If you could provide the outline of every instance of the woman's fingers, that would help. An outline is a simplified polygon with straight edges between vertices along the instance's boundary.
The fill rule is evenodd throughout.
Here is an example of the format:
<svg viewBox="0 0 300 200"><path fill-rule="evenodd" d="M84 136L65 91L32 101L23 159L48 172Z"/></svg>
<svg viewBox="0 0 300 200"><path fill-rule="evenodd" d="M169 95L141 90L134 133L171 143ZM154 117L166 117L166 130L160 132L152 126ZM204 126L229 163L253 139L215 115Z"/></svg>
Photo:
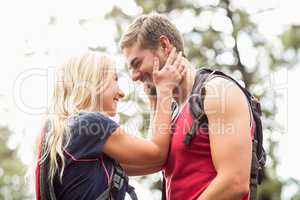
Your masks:
<svg viewBox="0 0 300 200"><path fill-rule="evenodd" d="M153 74L157 74L159 71L159 61L157 57L154 58L153 70Z"/></svg>
<svg viewBox="0 0 300 200"><path fill-rule="evenodd" d="M185 72L186 72L185 67L184 63L183 65L182 63L180 66L180 75L183 76L184 76Z"/></svg>
<svg viewBox="0 0 300 200"><path fill-rule="evenodd" d="M175 61L174 61L173 65L169 66L173 69L171 69L174 73L178 73L178 75L181 75L183 70L184 70L184 59L182 55L182 52L179 52L177 56Z"/></svg>
<svg viewBox="0 0 300 200"><path fill-rule="evenodd" d="M173 67L177 68L181 62L182 58L182 52L179 52L176 58L176 59L172 65Z"/></svg>
<svg viewBox="0 0 300 200"><path fill-rule="evenodd" d="M178 69L179 67L179 72L182 73L185 69L184 61L183 58L181 59Z"/></svg>
<svg viewBox="0 0 300 200"><path fill-rule="evenodd" d="M173 64L173 63L176 58L176 49L177 48L173 47L170 54L169 55L165 64L165 66L169 66Z"/></svg>
<svg viewBox="0 0 300 200"><path fill-rule="evenodd" d="M164 66L160 71L159 69L159 65L158 60L159 59L155 58L153 66L153 80L156 87L156 88L165 89L169 89L171 90L175 88L179 83L185 73L185 67L184 58L182 54L182 52L177 53L175 47L173 47L169 55Z"/></svg>

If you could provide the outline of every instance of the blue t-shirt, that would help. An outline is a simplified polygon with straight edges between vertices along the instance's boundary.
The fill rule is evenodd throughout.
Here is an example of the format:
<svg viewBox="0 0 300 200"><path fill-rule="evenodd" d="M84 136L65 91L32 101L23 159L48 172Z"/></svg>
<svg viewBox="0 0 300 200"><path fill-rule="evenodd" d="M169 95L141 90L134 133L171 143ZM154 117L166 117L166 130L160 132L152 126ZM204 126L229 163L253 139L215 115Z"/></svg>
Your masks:
<svg viewBox="0 0 300 200"><path fill-rule="evenodd" d="M97 112L87 112L85 113L79 113L78 115L74 116L69 119L69 125L71 133L70 141L68 145L65 149L66 164L62 180L62 183L60 183L58 174L54 180L54 188L56 196L58 200L94 200L102 194L108 187L108 176L110 177L113 164L111 159L103 153L103 146L109 137L119 126L118 124L102 114ZM128 186L126 183L118 193L113 194L113 198L116 200L123 200L125 197L125 192Z"/></svg>

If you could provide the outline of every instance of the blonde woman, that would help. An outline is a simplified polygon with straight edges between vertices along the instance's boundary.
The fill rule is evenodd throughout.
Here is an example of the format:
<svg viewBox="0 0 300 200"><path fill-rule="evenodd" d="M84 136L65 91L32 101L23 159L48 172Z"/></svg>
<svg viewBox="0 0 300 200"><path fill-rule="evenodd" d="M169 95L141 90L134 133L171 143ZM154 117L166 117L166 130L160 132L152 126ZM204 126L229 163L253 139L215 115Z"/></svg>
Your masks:
<svg viewBox="0 0 300 200"><path fill-rule="evenodd" d="M151 140L142 139L129 135L113 121L108 117L116 115L118 102L124 95L118 85L116 71L113 60L105 55L93 52L88 52L80 56L74 57L68 60L59 71L60 73L59 79L55 84L54 94L50 106L47 126L44 129L39 149L39 160L36 171L36 191L37 199L80 199L104 200L108 199L121 200L125 198L126 190L133 199L137 199L129 185L127 177L119 164L125 165L157 165L157 163L164 163L167 157L170 138L171 106L172 92L181 79L185 69L182 63L182 56L172 51L169 56L165 66L160 66L157 57L154 61L153 79L157 92L157 103L152 126L152 136Z"/></svg>

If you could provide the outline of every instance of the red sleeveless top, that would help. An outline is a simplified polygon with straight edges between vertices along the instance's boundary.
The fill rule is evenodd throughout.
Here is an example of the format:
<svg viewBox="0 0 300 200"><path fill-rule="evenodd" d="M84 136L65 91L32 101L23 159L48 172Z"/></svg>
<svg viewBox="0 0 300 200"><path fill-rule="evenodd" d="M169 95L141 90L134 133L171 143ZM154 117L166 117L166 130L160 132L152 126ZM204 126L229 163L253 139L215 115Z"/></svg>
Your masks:
<svg viewBox="0 0 300 200"><path fill-rule="evenodd" d="M183 142L186 135L192 125L192 116L190 112L189 103L185 103L175 122L175 126L172 137L169 155L164 171L166 182L166 194L167 200L196 200L200 195L208 186L212 180L216 177L217 173L214 167L211 155L208 131L204 129L198 130L190 146L186 146ZM249 195L247 195L241 200L249 200ZM253 135L254 131L253 126L252 127L251 134Z"/></svg>

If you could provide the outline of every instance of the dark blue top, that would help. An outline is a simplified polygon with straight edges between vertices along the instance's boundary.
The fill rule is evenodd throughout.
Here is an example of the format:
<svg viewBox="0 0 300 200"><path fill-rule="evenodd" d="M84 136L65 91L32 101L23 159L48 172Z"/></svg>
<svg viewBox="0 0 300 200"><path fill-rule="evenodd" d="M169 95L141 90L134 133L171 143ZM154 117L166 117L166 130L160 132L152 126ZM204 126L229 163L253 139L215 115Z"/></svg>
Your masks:
<svg viewBox="0 0 300 200"><path fill-rule="evenodd" d="M108 181L107 174L111 177L112 161L109 157L104 155L102 151L104 145L108 138L119 126L118 124L102 114L97 112L86 113L81 113L70 118L69 123L71 134L71 138L69 144L65 149L66 165L61 184L57 175L54 180L54 188L56 196L58 200L94 200L102 194L108 186ZM128 186L126 183L118 193L112 195L115 200L123 200L125 197L125 192ZM108 173L104 172L106 167Z"/></svg>

